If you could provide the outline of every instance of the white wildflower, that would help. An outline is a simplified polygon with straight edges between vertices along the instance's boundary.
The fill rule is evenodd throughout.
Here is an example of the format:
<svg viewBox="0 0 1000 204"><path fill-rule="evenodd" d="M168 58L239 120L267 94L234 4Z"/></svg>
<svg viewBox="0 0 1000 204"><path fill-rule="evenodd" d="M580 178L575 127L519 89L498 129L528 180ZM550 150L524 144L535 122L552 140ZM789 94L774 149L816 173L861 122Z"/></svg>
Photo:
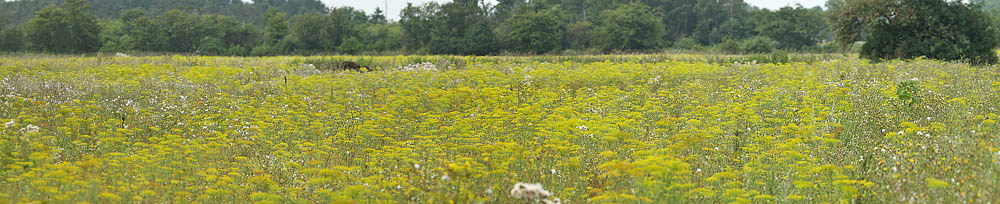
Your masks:
<svg viewBox="0 0 1000 204"><path fill-rule="evenodd" d="M25 129L25 131L26 133L39 132L40 127L29 124Z"/></svg>
<svg viewBox="0 0 1000 204"><path fill-rule="evenodd" d="M16 123L14 122L16 121L12 120L10 121L6 123L5 123L4 127L6 127L4 128L12 126Z"/></svg>
<svg viewBox="0 0 1000 204"><path fill-rule="evenodd" d="M424 63L415 64L411 64L401 67L399 67L398 71L438 71L437 67L433 64L428 62L422 62Z"/></svg>
<svg viewBox="0 0 1000 204"><path fill-rule="evenodd" d="M543 189L542 185L536 183L532 184L528 183L516 183L511 191L511 196L518 199L545 199L551 196L551 193Z"/></svg>
<svg viewBox="0 0 1000 204"><path fill-rule="evenodd" d="M581 125L582 126L577 126L577 128L583 131L587 131L588 129L588 127Z"/></svg>
<svg viewBox="0 0 1000 204"><path fill-rule="evenodd" d="M123 53L122 53L119 52L114 55L117 57L126 57L124 58L132 57L128 55Z"/></svg>
<svg viewBox="0 0 1000 204"><path fill-rule="evenodd" d="M546 199L542 200L542 203L545 204L560 204L561 202L562 201L558 198L557 198L550 200Z"/></svg>

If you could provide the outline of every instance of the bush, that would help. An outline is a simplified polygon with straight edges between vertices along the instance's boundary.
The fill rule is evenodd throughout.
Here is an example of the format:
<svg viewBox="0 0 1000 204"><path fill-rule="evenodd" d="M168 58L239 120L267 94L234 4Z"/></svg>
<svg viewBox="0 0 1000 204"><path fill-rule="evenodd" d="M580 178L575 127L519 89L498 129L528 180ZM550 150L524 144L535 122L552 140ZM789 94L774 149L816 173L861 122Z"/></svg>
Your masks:
<svg viewBox="0 0 1000 204"><path fill-rule="evenodd" d="M895 59L910 59L923 56L931 59L967 61L976 64L988 63L992 64L998 61L994 48L1000 46L1000 33L993 19L981 11L977 5L960 1L930 0L922 0L904 3L899 1L849 1L846 8L834 14L834 19L836 23L837 39L842 46L862 40L866 41L861 50L860 56L872 60ZM887 20L882 16L902 16L902 18ZM862 36L866 32L868 36Z"/></svg>
<svg viewBox="0 0 1000 204"><path fill-rule="evenodd" d="M249 53L248 49L239 45L231 45L225 52L224 54L230 56L245 56Z"/></svg>
<svg viewBox="0 0 1000 204"><path fill-rule="evenodd" d="M223 52L225 48L224 49L223 43L220 39L213 37L205 37L199 42L198 47L198 53L205 55L217 55Z"/></svg>
<svg viewBox="0 0 1000 204"><path fill-rule="evenodd" d="M716 45L716 49L719 51L724 52L729 54L733 54L742 53L742 50L740 46L740 43L735 40L731 39L726 39L726 40Z"/></svg>
<svg viewBox="0 0 1000 204"><path fill-rule="evenodd" d="M691 36L688 36L676 41L673 46L678 49L689 50L703 50L704 48L698 41L695 37Z"/></svg>
<svg viewBox="0 0 1000 204"><path fill-rule="evenodd" d="M350 54L356 54L364 50L365 50L365 45L359 40L356 37L352 36L350 37L349 37L342 43L337 47L337 51L341 53Z"/></svg>
<svg viewBox="0 0 1000 204"><path fill-rule="evenodd" d="M9 27L3 29L0 33L0 51L5 51L10 52L23 50L24 46L24 42L25 36L23 32L19 28L15 27Z"/></svg>
<svg viewBox="0 0 1000 204"><path fill-rule="evenodd" d="M777 45L777 42L767 37L758 36L744 40L741 44L741 47L744 53L769 53L773 51Z"/></svg>

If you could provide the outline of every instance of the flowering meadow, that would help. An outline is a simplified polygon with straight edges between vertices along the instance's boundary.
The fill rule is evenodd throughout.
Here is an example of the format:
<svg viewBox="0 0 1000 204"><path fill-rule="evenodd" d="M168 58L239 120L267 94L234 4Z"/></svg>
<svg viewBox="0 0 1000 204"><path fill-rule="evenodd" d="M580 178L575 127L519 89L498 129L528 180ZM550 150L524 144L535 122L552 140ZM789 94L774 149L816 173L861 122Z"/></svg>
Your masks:
<svg viewBox="0 0 1000 204"><path fill-rule="evenodd" d="M848 58L774 64L758 63L721 63L691 60L667 60L653 56L597 56L564 60L524 57L459 57L437 56L358 57L355 61L376 66L373 72L324 70L306 57L239 58L216 57L62 57L30 56L0 58L0 203L246 203L539 203L510 196L515 184L537 185L565 203L1000 203L1000 68L924 60L875 63Z"/></svg>

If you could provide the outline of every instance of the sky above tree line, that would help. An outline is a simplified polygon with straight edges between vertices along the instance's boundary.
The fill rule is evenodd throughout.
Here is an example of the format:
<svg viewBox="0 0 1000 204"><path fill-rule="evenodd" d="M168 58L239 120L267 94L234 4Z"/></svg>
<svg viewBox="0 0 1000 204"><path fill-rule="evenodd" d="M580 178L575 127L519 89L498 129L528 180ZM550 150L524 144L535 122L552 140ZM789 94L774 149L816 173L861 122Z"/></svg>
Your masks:
<svg viewBox="0 0 1000 204"><path fill-rule="evenodd" d="M408 3L412 3L416 5L434 1L439 2L447 2L451 0L320 0L328 6L337 7L348 6L363 10L368 13L372 12L377 8L384 8L388 5L389 11L387 17L393 20L397 20L400 12ZM748 4L762 8L777 9L789 5L801 4L806 7L823 6L826 0L745 0ZM487 2L495 4L496 0L487 0Z"/></svg>

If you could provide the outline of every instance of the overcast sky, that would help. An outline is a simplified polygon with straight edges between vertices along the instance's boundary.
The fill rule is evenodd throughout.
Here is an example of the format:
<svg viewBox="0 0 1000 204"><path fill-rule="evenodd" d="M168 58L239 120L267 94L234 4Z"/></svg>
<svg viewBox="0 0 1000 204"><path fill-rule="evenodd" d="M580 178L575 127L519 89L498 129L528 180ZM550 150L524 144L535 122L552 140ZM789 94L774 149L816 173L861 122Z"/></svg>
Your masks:
<svg viewBox="0 0 1000 204"><path fill-rule="evenodd" d="M329 6L334 7L348 6L364 10L369 14L375 10L375 8L384 8L386 5L386 0L320 0ZM744 0L749 4L763 8L776 9L788 5L792 5L799 3L806 7L822 6L826 0ZM387 0L389 11L387 13L389 18L395 20L397 19L401 9L405 7L408 2L417 5L432 1L443 2L447 2L451 0ZM495 4L496 0L488 0L486 1Z"/></svg>

